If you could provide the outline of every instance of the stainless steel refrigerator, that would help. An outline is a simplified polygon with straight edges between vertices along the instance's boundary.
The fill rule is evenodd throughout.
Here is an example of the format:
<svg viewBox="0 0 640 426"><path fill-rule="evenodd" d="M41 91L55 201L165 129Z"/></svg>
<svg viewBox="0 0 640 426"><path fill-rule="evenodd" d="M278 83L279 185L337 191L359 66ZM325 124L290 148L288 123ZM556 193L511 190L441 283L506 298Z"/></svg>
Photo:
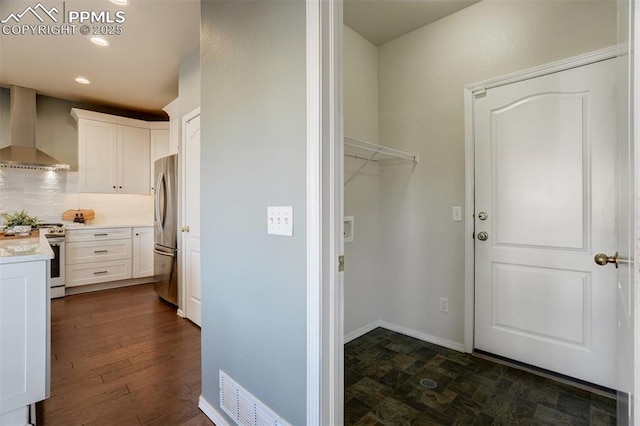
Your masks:
<svg viewBox="0 0 640 426"><path fill-rule="evenodd" d="M154 259L154 290L160 297L173 305L177 305L177 287L178 279L177 256L177 244L178 182L178 155L172 155L156 160L154 164Z"/></svg>

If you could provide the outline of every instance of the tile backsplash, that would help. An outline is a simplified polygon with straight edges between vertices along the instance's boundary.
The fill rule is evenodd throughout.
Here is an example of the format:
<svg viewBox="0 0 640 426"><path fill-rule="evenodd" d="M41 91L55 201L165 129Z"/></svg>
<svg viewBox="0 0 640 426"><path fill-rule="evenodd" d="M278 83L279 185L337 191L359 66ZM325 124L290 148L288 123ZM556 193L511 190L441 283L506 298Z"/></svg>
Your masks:
<svg viewBox="0 0 640 426"><path fill-rule="evenodd" d="M61 214L65 209L67 179L66 172L61 172L7 168L0 168L0 213L11 213L15 211L26 210L31 216L36 216L43 221L59 221Z"/></svg>
<svg viewBox="0 0 640 426"><path fill-rule="evenodd" d="M38 217L41 221L52 222L60 221L62 213L69 209L92 209L97 214L93 224L121 224L126 225L153 224L153 195L119 194L92 194L76 192L77 172L58 172L23 169L0 168L0 213L11 213L15 211L26 210L30 215ZM0 217L0 225L4 221Z"/></svg>

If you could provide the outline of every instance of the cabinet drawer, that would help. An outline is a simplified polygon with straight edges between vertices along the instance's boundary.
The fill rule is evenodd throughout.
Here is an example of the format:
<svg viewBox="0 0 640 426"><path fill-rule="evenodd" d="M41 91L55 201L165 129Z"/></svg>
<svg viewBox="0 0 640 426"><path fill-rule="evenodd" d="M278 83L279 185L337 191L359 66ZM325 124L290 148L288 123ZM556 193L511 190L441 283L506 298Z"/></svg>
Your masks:
<svg viewBox="0 0 640 426"><path fill-rule="evenodd" d="M132 255L132 241L128 239L121 240L91 241L66 243L66 265L84 263L130 259Z"/></svg>
<svg viewBox="0 0 640 426"><path fill-rule="evenodd" d="M122 280L131 278L131 259L124 260L78 264L66 266L66 286L71 287L113 281Z"/></svg>
<svg viewBox="0 0 640 426"><path fill-rule="evenodd" d="M105 228L103 229L75 229L66 231L66 242L92 241L96 241L118 239L131 239L131 228Z"/></svg>

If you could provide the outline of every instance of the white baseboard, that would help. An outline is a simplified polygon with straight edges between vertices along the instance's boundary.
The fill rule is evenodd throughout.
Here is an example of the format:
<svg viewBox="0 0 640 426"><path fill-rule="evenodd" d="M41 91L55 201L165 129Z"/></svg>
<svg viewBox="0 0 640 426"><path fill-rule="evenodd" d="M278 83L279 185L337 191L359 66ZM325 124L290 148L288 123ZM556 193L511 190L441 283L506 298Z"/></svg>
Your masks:
<svg viewBox="0 0 640 426"><path fill-rule="evenodd" d="M230 425L222 414L215 409L201 394L200 394L198 408L217 426L230 426Z"/></svg>
<svg viewBox="0 0 640 426"><path fill-rule="evenodd" d="M380 326L380 320L376 320L358 329L351 332L344 336L344 344L348 343L353 340L366 334L371 331Z"/></svg>
<svg viewBox="0 0 640 426"><path fill-rule="evenodd" d="M345 344L362 336L379 327L427 342L461 352L465 352L464 344L437 337L385 321L381 320L376 320L346 335L345 336Z"/></svg>
<svg viewBox="0 0 640 426"><path fill-rule="evenodd" d="M465 348L463 343L456 342L434 336L414 330L401 326L384 321L379 321L379 326L395 332L403 334L417 339L460 352L465 352Z"/></svg>
<svg viewBox="0 0 640 426"><path fill-rule="evenodd" d="M177 309L177 316L182 317L180 318L185 318L185 315L183 310L181 309Z"/></svg>

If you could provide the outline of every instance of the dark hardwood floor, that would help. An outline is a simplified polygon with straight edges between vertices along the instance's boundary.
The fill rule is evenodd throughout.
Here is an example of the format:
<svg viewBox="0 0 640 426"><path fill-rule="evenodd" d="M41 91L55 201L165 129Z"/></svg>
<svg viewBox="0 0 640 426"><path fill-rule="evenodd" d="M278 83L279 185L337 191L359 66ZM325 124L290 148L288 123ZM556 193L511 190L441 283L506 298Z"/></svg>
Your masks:
<svg viewBox="0 0 640 426"><path fill-rule="evenodd" d="M44 402L44 426L100 425L186 425L193 426L214 424L196 407L201 390L200 329L189 321L178 317L173 309L159 300L150 284L71 296L52 301L51 397Z"/></svg>

